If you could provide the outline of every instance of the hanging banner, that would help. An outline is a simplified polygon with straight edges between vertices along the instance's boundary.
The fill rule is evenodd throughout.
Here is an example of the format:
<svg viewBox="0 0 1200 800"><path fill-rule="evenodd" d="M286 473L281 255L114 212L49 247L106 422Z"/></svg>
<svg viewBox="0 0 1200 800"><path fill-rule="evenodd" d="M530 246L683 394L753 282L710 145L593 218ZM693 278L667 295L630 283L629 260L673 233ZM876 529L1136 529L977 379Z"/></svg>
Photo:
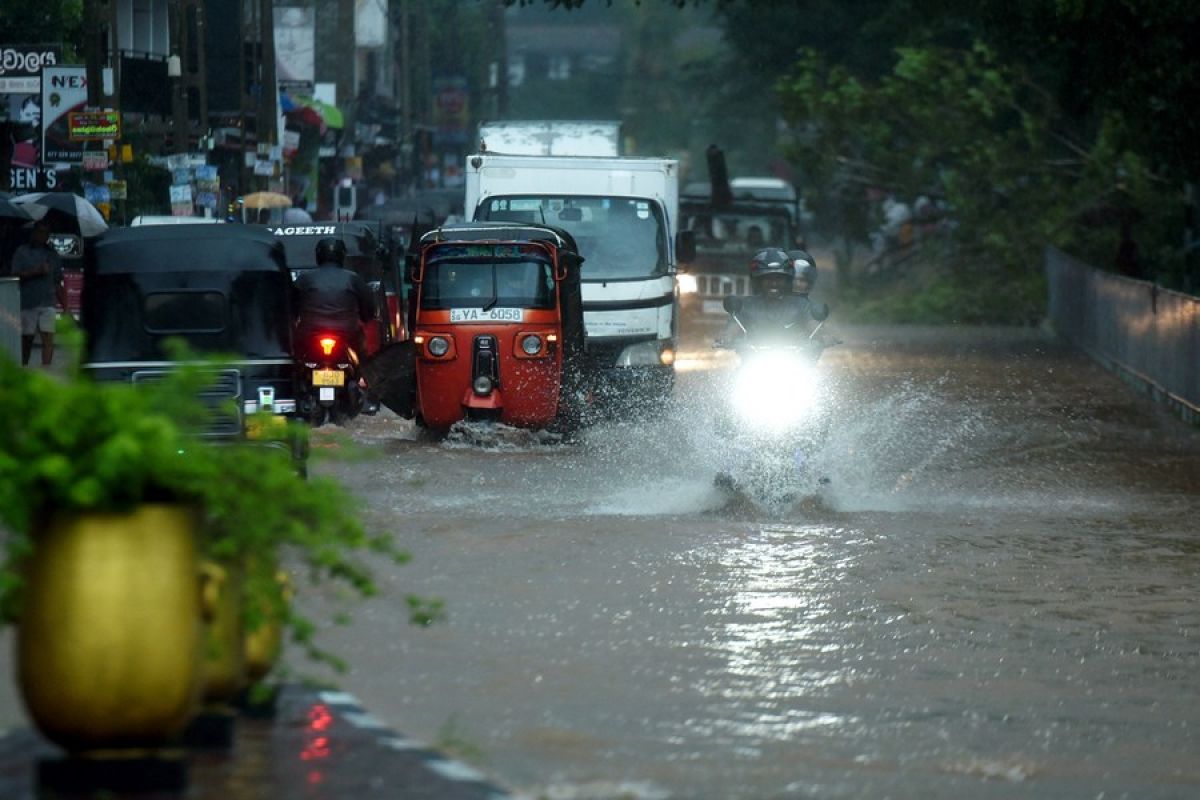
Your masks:
<svg viewBox="0 0 1200 800"><path fill-rule="evenodd" d="M282 84L294 82L313 83L315 74L315 10L311 8L287 7L275 7L273 11L274 25L274 38L277 81Z"/></svg>
<svg viewBox="0 0 1200 800"><path fill-rule="evenodd" d="M42 73L42 160L44 164L66 163L77 164L82 161L83 144L71 140L69 130L69 113L83 111L87 102L87 86L86 67L82 65L44 67Z"/></svg>
<svg viewBox="0 0 1200 800"><path fill-rule="evenodd" d="M355 40L357 48L381 48L385 46L388 29L388 0L355 0Z"/></svg>

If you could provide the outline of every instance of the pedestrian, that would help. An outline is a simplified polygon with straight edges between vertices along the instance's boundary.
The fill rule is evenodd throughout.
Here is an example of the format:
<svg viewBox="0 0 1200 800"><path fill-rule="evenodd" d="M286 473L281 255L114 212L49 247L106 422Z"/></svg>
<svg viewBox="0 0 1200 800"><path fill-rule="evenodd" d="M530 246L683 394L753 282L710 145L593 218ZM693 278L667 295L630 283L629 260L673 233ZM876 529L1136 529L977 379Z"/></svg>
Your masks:
<svg viewBox="0 0 1200 800"><path fill-rule="evenodd" d="M53 362L56 315L55 303L63 280L62 264L56 252L49 245L50 227L43 219L34 224L30 242L17 248L12 257L11 274L20 280L22 364L27 365L30 359L35 334L40 334L42 351L41 359L44 367Z"/></svg>

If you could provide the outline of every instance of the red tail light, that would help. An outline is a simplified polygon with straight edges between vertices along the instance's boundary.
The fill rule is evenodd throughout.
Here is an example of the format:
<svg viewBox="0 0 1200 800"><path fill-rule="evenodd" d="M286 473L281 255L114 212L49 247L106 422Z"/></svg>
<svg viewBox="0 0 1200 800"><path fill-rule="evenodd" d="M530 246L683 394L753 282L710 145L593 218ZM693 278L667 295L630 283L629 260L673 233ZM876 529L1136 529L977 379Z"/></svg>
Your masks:
<svg viewBox="0 0 1200 800"><path fill-rule="evenodd" d="M322 350L323 354L327 356L331 355L338 344L338 340L336 338L328 336L319 338L318 342Z"/></svg>

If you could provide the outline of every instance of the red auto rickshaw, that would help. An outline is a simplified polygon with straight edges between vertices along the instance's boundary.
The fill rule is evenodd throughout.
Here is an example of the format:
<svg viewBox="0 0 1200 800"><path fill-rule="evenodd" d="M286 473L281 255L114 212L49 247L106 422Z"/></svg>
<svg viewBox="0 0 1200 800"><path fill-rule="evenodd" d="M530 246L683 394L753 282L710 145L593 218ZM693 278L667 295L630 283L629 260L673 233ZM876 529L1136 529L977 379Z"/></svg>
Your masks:
<svg viewBox="0 0 1200 800"><path fill-rule="evenodd" d="M583 261L570 234L552 227L506 223L463 223L438 227L422 236L409 272L413 283L412 392L410 414L429 429L443 432L462 419L489 420L526 428L571 428L577 421L583 383L584 330L579 268Z"/></svg>

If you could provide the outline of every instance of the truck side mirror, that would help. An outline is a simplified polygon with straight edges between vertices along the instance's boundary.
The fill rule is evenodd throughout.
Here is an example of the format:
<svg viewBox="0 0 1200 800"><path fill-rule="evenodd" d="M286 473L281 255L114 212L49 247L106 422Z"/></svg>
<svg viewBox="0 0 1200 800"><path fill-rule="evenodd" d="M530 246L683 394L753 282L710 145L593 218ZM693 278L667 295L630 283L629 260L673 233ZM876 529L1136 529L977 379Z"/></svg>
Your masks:
<svg viewBox="0 0 1200 800"><path fill-rule="evenodd" d="M830 312L828 305L824 303L817 304L814 304L811 309L811 314L814 320L819 322L827 319Z"/></svg>
<svg viewBox="0 0 1200 800"><path fill-rule="evenodd" d="M677 234L676 250L678 263L689 264L695 260L696 254L696 244L695 233L691 230L681 231Z"/></svg>
<svg viewBox="0 0 1200 800"><path fill-rule="evenodd" d="M421 282L421 276L419 273L419 258L417 254L409 253L405 257L406 270L409 282L415 284Z"/></svg>
<svg viewBox="0 0 1200 800"><path fill-rule="evenodd" d="M730 314L737 314L743 309L743 302L741 297L734 295L728 295L724 297L722 304L725 311Z"/></svg>

